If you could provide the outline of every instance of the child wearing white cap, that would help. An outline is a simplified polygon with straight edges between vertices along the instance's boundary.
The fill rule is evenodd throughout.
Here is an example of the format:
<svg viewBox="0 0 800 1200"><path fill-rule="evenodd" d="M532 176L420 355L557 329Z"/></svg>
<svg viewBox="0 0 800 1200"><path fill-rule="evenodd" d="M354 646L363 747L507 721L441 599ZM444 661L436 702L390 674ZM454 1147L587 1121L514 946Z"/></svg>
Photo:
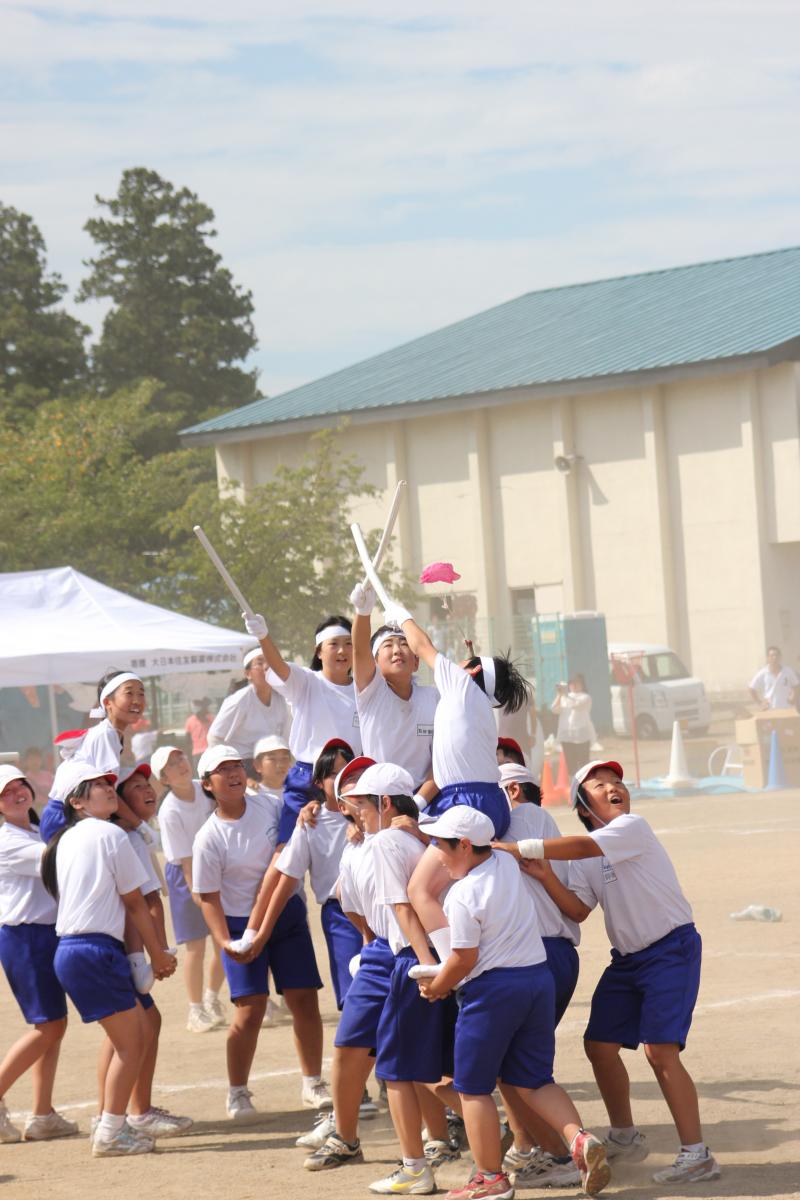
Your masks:
<svg viewBox="0 0 800 1200"><path fill-rule="evenodd" d="M4 1098L11 1086L30 1068L33 1088L33 1110L25 1125L24 1140L44 1140L78 1133L78 1124L66 1120L52 1107L52 1096L61 1043L67 1026L67 1010L64 990L56 976L53 964L57 943L55 928L56 904L40 880L41 860L45 847L39 835L33 803L35 793L20 768L0 764L0 814L5 819L0 830L0 958L11 990L30 1029L9 1048L0 1064L0 1142L19 1142L24 1134L10 1122Z"/></svg>
<svg viewBox="0 0 800 1200"><path fill-rule="evenodd" d="M133 766L134 756L125 749L125 734L142 719L146 706L145 692L142 680L134 672L111 670L102 677L97 685L98 705L89 715L102 718L98 724L89 728L74 754L74 759L89 763L106 773L117 773L121 762Z"/></svg>
<svg viewBox="0 0 800 1200"><path fill-rule="evenodd" d="M653 1174L656 1183L693 1182L718 1178L721 1170L703 1140L696 1087L681 1061L699 988L702 943L671 861L646 820L630 811L630 795L623 782L623 770L619 762L592 761L581 768L572 779L571 800L588 834L552 839L533 838L504 846L541 880L554 901L573 921L583 922L598 903L603 908L607 933L612 944L611 961L595 989L584 1044L612 1123L607 1140L609 1156L639 1161L649 1152L644 1136L635 1128L631 1111L629 1079L619 1053L622 1047L636 1049L640 1042L669 1106L681 1143L674 1164ZM570 861L568 888L544 860Z"/></svg>
<svg viewBox="0 0 800 1200"><path fill-rule="evenodd" d="M444 902L451 931L451 953L433 978L419 981L422 994L431 1001L443 999L453 988L459 988L459 1008L455 1037L455 1066L453 1086L436 1089L442 1100L461 1108L477 1171L464 1188L449 1193L450 1200L472 1200L492 1196L510 1200L514 1190L502 1168L499 1121L492 1094L497 1081L518 1091L520 1099L567 1141L586 1193L596 1195L610 1179L603 1142L584 1130L578 1113L568 1096L553 1080L555 1012L553 980L539 933L535 904L512 858L492 851L493 824L485 813L458 805L425 827L453 884Z"/></svg>
<svg viewBox="0 0 800 1200"><path fill-rule="evenodd" d="M247 685L224 698L208 730L207 738L209 747L222 744L233 746L248 765L253 756L256 743L265 736L274 735L288 741L291 726L291 715L285 699L268 681L266 663L262 648L258 646L244 654L243 665Z"/></svg>

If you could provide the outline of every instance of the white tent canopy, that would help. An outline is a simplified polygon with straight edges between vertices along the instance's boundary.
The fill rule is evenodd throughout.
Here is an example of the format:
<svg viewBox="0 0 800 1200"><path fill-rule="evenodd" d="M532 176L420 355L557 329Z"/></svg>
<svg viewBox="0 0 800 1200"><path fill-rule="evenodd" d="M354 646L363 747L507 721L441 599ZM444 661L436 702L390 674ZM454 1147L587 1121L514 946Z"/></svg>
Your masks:
<svg viewBox="0 0 800 1200"><path fill-rule="evenodd" d="M114 667L135 672L143 677L240 668L243 653L256 643L249 635L219 628L128 596L67 567L38 571L0 574L0 688L96 681L105 671Z"/></svg>

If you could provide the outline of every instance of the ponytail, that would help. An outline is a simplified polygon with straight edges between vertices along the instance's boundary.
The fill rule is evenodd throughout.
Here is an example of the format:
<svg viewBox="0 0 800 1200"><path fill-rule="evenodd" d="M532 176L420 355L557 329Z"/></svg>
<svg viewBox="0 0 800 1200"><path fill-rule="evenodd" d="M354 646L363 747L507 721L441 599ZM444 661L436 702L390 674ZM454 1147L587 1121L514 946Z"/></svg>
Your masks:
<svg viewBox="0 0 800 1200"><path fill-rule="evenodd" d="M77 823L80 818L79 811L71 804L72 799L84 799L88 794L94 780L89 780L80 784L68 794L64 801L65 825L54 834L48 842L42 858L41 869L41 879L46 890L54 899L58 899L57 865L56 860L58 844L65 833Z"/></svg>

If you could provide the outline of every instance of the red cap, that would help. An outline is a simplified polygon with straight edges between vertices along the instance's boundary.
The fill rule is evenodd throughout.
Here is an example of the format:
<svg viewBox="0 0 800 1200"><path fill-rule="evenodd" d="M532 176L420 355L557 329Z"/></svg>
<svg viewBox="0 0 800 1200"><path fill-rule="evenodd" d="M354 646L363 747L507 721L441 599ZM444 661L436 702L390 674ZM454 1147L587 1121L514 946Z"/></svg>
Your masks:
<svg viewBox="0 0 800 1200"><path fill-rule="evenodd" d="M375 765L376 760L367 756L362 755L354 758L340 771L335 781L335 793L338 800L340 793L342 787L348 778L357 771L362 771L371 766Z"/></svg>
<svg viewBox="0 0 800 1200"><path fill-rule="evenodd" d="M344 739L338 738L332 738L326 742L319 753L318 757L324 752L335 749L348 753L352 756L353 752L352 748Z"/></svg>
<svg viewBox="0 0 800 1200"><path fill-rule="evenodd" d="M515 739L508 737L498 737L497 745L497 749L510 750L518 754L524 759L524 753L520 745Z"/></svg>

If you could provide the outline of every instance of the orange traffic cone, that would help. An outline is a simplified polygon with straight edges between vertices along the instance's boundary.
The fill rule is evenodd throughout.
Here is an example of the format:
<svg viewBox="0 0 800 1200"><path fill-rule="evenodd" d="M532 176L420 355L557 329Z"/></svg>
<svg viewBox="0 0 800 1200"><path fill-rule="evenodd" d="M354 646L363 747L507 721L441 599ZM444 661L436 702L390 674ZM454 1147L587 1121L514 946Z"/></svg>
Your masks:
<svg viewBox="0 0 800 1200"><path fill-rule="evenodd" d="M570 779L565 756L563 749L560 754L557 778L555 786L555 791L558 797L558 802L566 804L569 802L570 790Z"/></svg>
<svg viewBox="0 0 800 1200"><path fill-rule="evenodd" d="M548 807L559 804L560 800L554 787L551 767L549 758L545 757L543 765L540 785L541 799L542 806Z"/></svg>

